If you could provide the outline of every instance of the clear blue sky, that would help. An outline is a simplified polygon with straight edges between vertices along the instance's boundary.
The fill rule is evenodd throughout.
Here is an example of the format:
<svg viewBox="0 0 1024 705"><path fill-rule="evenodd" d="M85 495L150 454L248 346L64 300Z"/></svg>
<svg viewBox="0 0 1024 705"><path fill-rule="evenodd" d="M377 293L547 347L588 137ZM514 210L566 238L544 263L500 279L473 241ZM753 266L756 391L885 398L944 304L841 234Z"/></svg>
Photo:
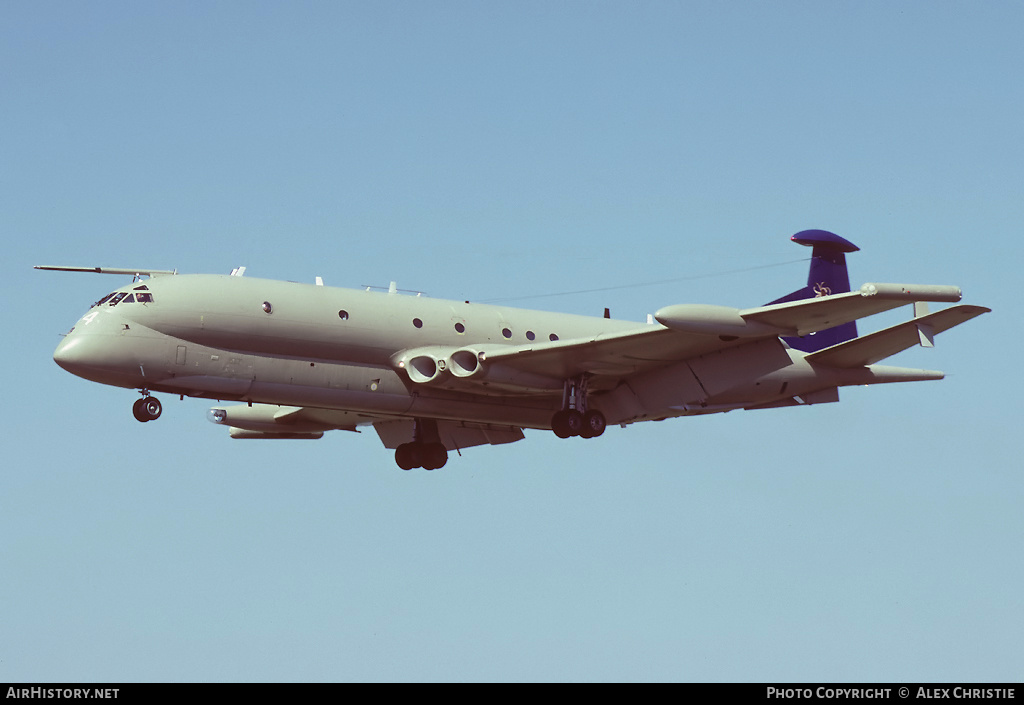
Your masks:
<svg viewBox="0 0 1024 705"><path fill-rule="evenodd" d="M0 227L3 238L4 433L0 493L0 681L265 680L496 680L937 681L1019 680L1024 630L1020 440L1020 231L1024 213L1020 2L436 2L111 2L5 2L0 9ZM585 443L535 431L515 445L467 451L441 471L401 473L374 433L333 433L318 442L236 442L204 419L208 402L166 398L163 418L143 427L130 416L134 392L95 385L64 373L50 359L61 334L120 278L33 272L32 264L140 266L220 273L245 264L248 275L355 286L390 282L438 297L485 300L680 279L674 283L525 301L529 307L640 320L663 305L687 302L756 306L804 284L807 252L787 239L806 227L831 229L863 248L849 258L852 280L953 284L994 312L893 359L894 364L946 370L941 382L844 389L842 404L640 424ZM732 275L698 277L768 264L779 266Z"/></svg>

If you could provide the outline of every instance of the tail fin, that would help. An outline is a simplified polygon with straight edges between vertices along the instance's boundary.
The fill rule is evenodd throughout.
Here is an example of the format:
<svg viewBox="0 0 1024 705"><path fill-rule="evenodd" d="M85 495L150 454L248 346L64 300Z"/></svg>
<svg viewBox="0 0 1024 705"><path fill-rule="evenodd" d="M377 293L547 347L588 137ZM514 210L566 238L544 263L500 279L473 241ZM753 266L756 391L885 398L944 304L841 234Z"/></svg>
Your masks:
<svg viewBox="0 0 1024 705"><path fill-rule="evenodd" d="M807 286L769 303L773 304L849 292L850 286L844 253L859 251L858 247L838 235L822 230L804 230L790 237L792 241L813 248ZM857 337L856 322L850 322L803 337L783 338L790 346L805 352L814 352Z"/></svg>

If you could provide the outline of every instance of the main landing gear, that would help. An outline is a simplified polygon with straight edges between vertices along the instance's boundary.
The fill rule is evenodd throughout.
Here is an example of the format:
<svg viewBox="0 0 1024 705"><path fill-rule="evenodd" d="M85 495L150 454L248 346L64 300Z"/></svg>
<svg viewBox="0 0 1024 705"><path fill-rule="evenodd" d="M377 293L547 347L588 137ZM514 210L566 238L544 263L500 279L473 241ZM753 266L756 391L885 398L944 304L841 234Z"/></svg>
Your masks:
<svg viewBox="0 0 1024 705"><path fill-rule="evenodd" d="M156 419L162 414L162 407L161 403L157 398L150 395L146 390L142 392L144 396L136 401L133 406L133 414L138 421L143 422L148 422Z"/></svg>
<svg viewBox="0 0 1024 705"><path fill-rule="evenodd" d="M598 410L587 408L587 375L582 375L565 381L562 408L553 415L551 423L552 429L558 438L568 438L574 436L579 436L583 438L593 438L603 434L607 424L604 414Z"/></svg>
<svg viewBox="0 0 1024 705"><path fill-rule="evenodd" d="M401 445L396 449L395 458L397 465L404 470L410 470L419 467L429 470L439 469L446 464L448 457L447 449L440 441L436 421L428 419L416 419L414 423L414 430L413 441Z"/></svg>

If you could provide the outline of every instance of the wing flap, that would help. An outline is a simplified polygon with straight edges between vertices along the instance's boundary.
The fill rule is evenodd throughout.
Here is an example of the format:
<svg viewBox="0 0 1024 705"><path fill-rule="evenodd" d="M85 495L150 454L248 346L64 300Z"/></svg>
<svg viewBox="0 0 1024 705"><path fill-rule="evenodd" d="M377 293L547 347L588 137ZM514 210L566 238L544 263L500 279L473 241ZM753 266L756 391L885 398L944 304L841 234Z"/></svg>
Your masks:
<svg viewBox="0 0 1024 705"><path fill-rule="evenodd" d="M985 313L990 312L988 308L969 305L958 305L874 332L811 354L806 358L809 362L833 367L848 368L870 365L922 342L935 334L940 333Z"/></svg>

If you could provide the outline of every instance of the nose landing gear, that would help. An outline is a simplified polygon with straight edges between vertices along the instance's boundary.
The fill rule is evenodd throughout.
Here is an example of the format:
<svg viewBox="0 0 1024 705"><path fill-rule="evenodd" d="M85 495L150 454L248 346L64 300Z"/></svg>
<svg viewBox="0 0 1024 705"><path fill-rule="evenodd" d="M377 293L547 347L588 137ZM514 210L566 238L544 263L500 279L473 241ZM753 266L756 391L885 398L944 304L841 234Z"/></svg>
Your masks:
<svg viewBox="0 0 1024 705"><path fill-rule="evenodd" d="M136 401L133 406L133 414L138 421L143 422L148 422L156 419L162 414L162 407L161 403L156 397L150 396L147 391L143 391L144 396Z"/></svg>
<svg viewBox="0 0 1024 705"><path fill-rule="evenodd" d="M552 429L558 438L568 438L574 436L579 436L583 438L593 438L603 434L607 424L604 414L598 410L587 408L587 375L580 376L566 380L564 385L562 409L558 411L553 415L551 423Z"/></svg>

